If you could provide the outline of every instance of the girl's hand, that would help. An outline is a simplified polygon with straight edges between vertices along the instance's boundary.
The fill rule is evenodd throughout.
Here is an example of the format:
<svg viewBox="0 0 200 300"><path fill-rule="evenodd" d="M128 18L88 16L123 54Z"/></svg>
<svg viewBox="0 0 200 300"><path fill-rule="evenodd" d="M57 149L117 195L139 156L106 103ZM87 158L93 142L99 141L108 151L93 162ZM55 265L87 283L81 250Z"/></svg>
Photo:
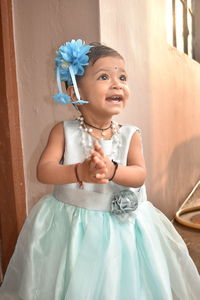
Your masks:
<svg viewBox="0 0 200 300"><path fill-rule="evenodd" d="M104 184L108 182L109 181L105 178L106 168L105 162L97 157L90 157L86 159L79 165L78 170L79 177L81 181L92 183ZM98 171L98 176L97 173L97 169Z"/></svg>
<svg viewBox="0 0 200 300"><path fill-rule="evenodd" d="M105 179L110 180L108 179L112 177L114 170L114 165L110 160L105 154L102 148L96 140L94 143L94 149L90 150L92 163L95 165L95 170L96 178L102 178L103 174ZM105 166L103 170L102 169L100 166L100 162L102 162L104 165ZM98 163L99 161L99 165Z"/></svg>

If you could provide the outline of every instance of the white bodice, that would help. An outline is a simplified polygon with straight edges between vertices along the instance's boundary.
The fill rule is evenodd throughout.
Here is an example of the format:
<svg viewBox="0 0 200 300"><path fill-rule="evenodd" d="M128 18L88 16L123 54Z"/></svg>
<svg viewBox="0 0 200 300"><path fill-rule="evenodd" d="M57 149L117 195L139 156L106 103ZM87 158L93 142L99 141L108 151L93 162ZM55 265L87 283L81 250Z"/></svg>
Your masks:
<svg viewBox="0 0 200 300"><path fill-rule="evenodd" d="M131 188L120 185L110 181L109 183L105 184L84 183L84 189L80 190L78 183L61 185L57 185L54 190L54 194L57 199L64 202L91 209L109 210L110 206L110 198L114 191L115 192L130 189L137 192L142 188ZM78 120L71 120L69 121L64 121L65 147L63 164L73 164L81 162L87 157L95 139L85 131L81 129ZM107 140L99 140L100 143L105 153L109 158L114 160L123 165L127 165L127 160L130 142L134 133L139 130L137 127L128 125L123 125L119 128L118 132L113 135L111 139ZM96 205L98 201L100 205ZM86 204L83 204L85 200Z"/></svg>

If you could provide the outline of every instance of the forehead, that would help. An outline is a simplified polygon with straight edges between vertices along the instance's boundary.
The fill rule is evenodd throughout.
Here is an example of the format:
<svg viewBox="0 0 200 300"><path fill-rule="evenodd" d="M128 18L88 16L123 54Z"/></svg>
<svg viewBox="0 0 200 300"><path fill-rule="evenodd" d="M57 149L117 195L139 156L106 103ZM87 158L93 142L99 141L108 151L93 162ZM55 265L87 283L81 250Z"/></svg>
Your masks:
<svg viewBox="0 0 200 300"><path fill-rule="evenodd" d="M116 71L125 72L125 63L123 59L117 56L106 56L108 57L103 57L98 59L93 65L89 65L86 69L86 73L96 73L102 71Z"/></svg>

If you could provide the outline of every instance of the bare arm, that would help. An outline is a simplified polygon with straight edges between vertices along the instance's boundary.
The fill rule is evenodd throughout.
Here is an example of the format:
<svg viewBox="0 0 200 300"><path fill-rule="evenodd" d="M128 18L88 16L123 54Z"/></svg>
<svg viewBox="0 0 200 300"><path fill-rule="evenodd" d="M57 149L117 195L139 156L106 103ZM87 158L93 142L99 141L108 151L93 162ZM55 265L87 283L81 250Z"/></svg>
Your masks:
<svg viewBox="0 0 200 300"><path fill-rule="evenodd" d="M59 123L53 128L51 132L46 146L41 156L37 166L37 179L43 183L52 184L62 184L76 182L75 174L74 169L74 165L62 165L59 163L63 156L64 150L64 143L65 145L64 137L64 133L63 124Z"/></svg>
<svg viewBox="0 0 200 300"><path fill-rule="evenodd" d="M145 163L143 155L141 138L139 133L137 132L136 131L132 138L129 149L128 156L127 166L119 165L117 170L113 179L113 183L114 182L121 185L133 187L138 187L142 185L144 183L146 175L146 170ZM95 144L94 149L95 147L95 150L91 152L93 156L106 161L106 167L107 165L105 176L108 179L112 177L114 170L114 164L107 158L103 152L103 151L99 144ZM103 177L97 172L96 176L99 177Z"/></svg>
<svg viewBox="0 0 200 300"><path fill-rule="evenodd" d="M146 169L145 164L142 147L141 137L139 133L140 132L135 132L135 133L132 138L129 149L128 156L127 166L125 166L119 165L114 178L113 180L116 184L117 183L125 186L138 187L145 183L144 182L146 177Z"/></svg>
<svg viewBox="0 0 200 300"><path fill-rule="evenodd" d="M50 184L63 184L76 183L77 181L75 170L75 164L66 165L62 165L59 163L63 156L65 144L65 140L64 133L63 123L59 123L53 128L51 132L46 146L41 156L37 166L37 179L43 183ZM81 173L81 180L85 182L97 183L102 184L107 183L107 179L103 178L95 178L95 169L92 162L91 157L83 161L78 168L78 173ZM97 167L101 169L104 173L105 164L102 160L98 160Z"/></svg>

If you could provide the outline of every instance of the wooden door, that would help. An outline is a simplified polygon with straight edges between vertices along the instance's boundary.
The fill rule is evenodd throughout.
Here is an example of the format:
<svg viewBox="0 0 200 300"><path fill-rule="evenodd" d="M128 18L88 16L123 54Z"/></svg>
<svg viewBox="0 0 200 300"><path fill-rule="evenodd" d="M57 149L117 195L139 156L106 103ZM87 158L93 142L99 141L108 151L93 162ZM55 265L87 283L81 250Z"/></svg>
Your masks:
<svg viewBox="0 0 200 300"><path fill-rule="evenodd" d="M18 99L16 73L15 57L13 31L12 12L12 0L0 0L0 231L1 253L1 262L3 274L5 272L6 268L14 249L19 232L23 224L26 215L25 202L25 193L24 178L22 154L19 116Z"/></svg>

